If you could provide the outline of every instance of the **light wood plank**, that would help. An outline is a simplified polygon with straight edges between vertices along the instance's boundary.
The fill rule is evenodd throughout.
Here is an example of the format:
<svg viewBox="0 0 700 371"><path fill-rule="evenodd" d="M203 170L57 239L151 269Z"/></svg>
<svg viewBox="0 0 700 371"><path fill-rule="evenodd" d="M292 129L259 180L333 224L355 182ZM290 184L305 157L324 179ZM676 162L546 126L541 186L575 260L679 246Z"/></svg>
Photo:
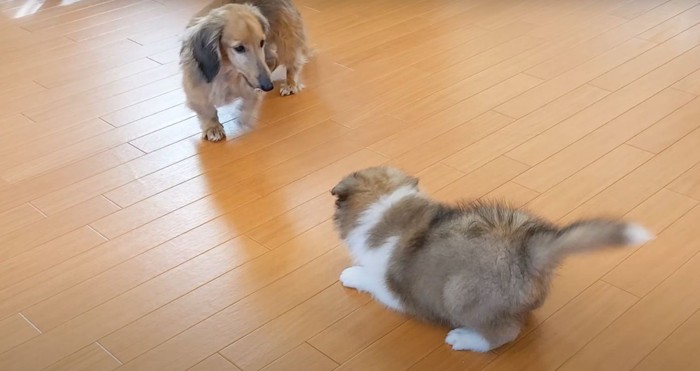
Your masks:
<svg viewBox="0 0 700 371"><path fill-rule="evenodd" d="M638 36L639 38L658 43L662 42L693 26L698 23L698 17L700 17L700 9L697 5L680 14L646 31Z"/></svg>
<svg viewBox="0 0 700 371"><path fill-rule="evenodd" d="M521 145L507 154L512 157L528 164L534 164L570 145L584 136L593 131L669 86L674 82L700 67L700 48L696 47L690 51L676 58L621 89L614 92L580 112Z"/></svg>
<svg viewBox="0 0 700 371"><path fill-rule="evenodd" d="M335 369L338 365L326 356L307 344L304 343L267 366L261 370L270 371L276 370L281 371L292 370L325 371L329 371Z"/></svg>
<svg viewBox="0 0 700 371"><path fill-rule="evenodd" d="M325 258L314 264L314 259L323 255L333 248L335 244L328 246L313 242L331 238L335 235L331 223L325 223L304 233L269 253L220 277L161 308L144 316L137 321L105 337L102 341L120 358L128 361L133 359L210 316L215 314L249 295L257 293L248 300L262 300L267 297L264 302L273 301L274 296L285 292L286 284L302 281L316 274L329 274L331 278L336 279L338 274L324 273L327 267L321 266L319 262L327 262ZM288 295L300 295L296 292L289 292ZM313 283L310 288L320 287ZM220 349L229 343L221 345Z"/></svg>
<svg viewBox="0 0 700 371"><path fill-rule="evenodd" d="M654 288L700 251L700 244L698 240L698 234L692 226L700 216L700 208L695 207L680 219L674 223L655 240L649 243L637 251L604 277L605 281L640 296L646 295Z"/></svg>
<svg viewBox="0 0 700 371"><path fill-rule="evenodd" d="M328 286L328 284L336 281L338 272L347 260L345 252L337 248L316 261L297 276L307 283L293 285L300 290L290 290L287 282L282 286L268 286L269 290L262 290L257 294L235 304L201 322L125 365L125 369L138 369L174 365L182 366L197 362L207 355L203 353L212 348L221 348L289 309L293 306L315 294L319 290L318 285ZM183 342L189 343L191 338L200 339L197 347L191 347L187 352L183 352L178 343ZM212 334L211 328L218 328L214 335L204 338L201 334L205 333ZM253 312L261 314L256 321L252 321L250 316ZM268 310L263 313L257 309L259 305L266 305ZM270 295L273 290L283 290L286 294L280 292ZM353 293L357 299L361 299L361 294ZM250 320L243 321L240 316L244 316ZM315 288L310 281L318 282Z"/></svg>
<svg viewBox="0 0 700 371"><path fill-rule="evenodd" d="M698 358L694 356L700 330L700 312L696 312L667 338L647 357L633 369L637 371L652 370L664 368L672 368L676 370L692 370L697 369L700 365Z"/></svg>
<svg viewBox="0 0 700 371"><path fill-rule="evenodd" d="M697 37L700 33L700 25L694 26L687 30L655 47L647 52L614 69L592 81L591 84L607 90L614 91L620 89L640 77L687 51L698 45L696 41Z"/></svg>
<svg viewBox="0 0 700 371"><path fill-rule="evenodd" d="M122 364L110 354L100 344L94 343L80 350L45 368L47 370L57 371L61 370L70 371L74 370L95 371L110 371L119 367Z"/></svg>
<svg viewBox="0 0 700 371"><path fill-rule="evenodd" d="M483 370L511 370L515 368L526 370L556 370L559 366L634 304L638 298L617 288L605 283L598 282L586 290L564 307L526 336L518 340L516 344L502 354L487 366Z"/></svg>
<svg viewBox="0 0 700 371"><path fill-rule="evenodd" d="M432 352L409 368L410 371L428 371L433 370L456 371L466 371L481 370L497 356L491 352L487 353L459 352L453 351L449 346L440 346Z"/></svg>
<svg viewBox="0 0 700 371"><path fill-rule="evenodd" d="M655 44L635 39L631 39L610 51L548 81L495 108L495 110L515 118L520 118L578 87L590 81L597 76L651 48Z"/></svg>
<svg viewBox="0 0 700 371"><path fill-rule="evenodd" d="M259 369L290 352L294 352L297 347L303 345L306 340L326 327L349 314L371 299L365 295L348 295L348 290L339 283L335 283L310 299L262 326L223 349L219 352L244 369Z"/></svg>
<svg viewBox="0 0 700 371"><path fill-rule="evenodd" d="M361 352L340 366L338 370L372 370L405 369L429 354L438 347L446 347L443 340L447 330L413 320L409 320L366 348Z"/></svg>
<svg viewBox="0 0 700 371"><path fill-rule="evenodd" d="M391 164L400 167L406 171L414 173L424 170L427 166L440 161L448 157L460 149L469 145L511 123L513 119L493 111L487 111L487 112L467 122L456 127L412 150L404 153L392 159ZM399 143L384 144L380 142L376 144L373 148L380 153L393 153L391 146Z"/></svg>
<svg viewBox="0 0 700 371"><path fill-rule="evenodd" d="M23 182L16 183L5 189L0 189L0 204L3 209L9 209L30 201L42 195L70 185L81 180L110 169L143 155L144 153L129 145L125 144L113 148L109 150L88 158Z"/></svg>
<svg viewBox="0 0 700 371"><path fill-rule="evenodd" d="M539 196L539 193L522 186L512 181L509 181L496 188L483 197L487 199L491 199L506 203L514 207L521 207L528 203L532 200Z"/></svg>
<svg viewBox="0 0 700 371"><path fill-rule="evenodd" d="M691 100L695 97L669 88L663 91L629 111L592 132L566 148L538 163L526 172L516 178L516 182L536 191L543 192L572 175L595 159L621 145L637 133L653 124ZM527 164L534 164L547 154L541 156L536 148L524 155ZM518 160L523 160L522 152L518 152L514 158Z"/></svg>
<svg viewBox="0 0 700 371"><path fill-rule="evenodd" d="M700 163L699 163L678 178L670 184L668 186L669 189L693 198L696 200L700 200Z"/></svg>
<svg viewBox="0 0 700 371"><path fill-rule="evenodd" d="M700 153L700 130L696 130L680 140L616 182L580 206L578 212L586 210L590 213L603 211L612 215L619 215L628 211L654 194L660 189L694 166Z"/></svg>
<svg viewBox="0 0 700 371"><path fill-rule="evenodd" d="M16 314L0 321L0 334L2 334L0 342L0 352L4 352L33 338L40 334L39 330L29 322L20 314Z"/></svg>
<svg viewBox="0 0 700 371"><path fill-rule="evenodd" d="M624 21L622 18L610 15L616 22L602 33L577 44L575 48L542 63L528 70L527 73L543 79L551 79L575 67L581 63L607 51L672 17L694 5L693 1L679 0L681 1L670 1L655 8L629 21ZM614 7L621 4L628 3L628 1L597 3L594 7L594 12L599 11L604 12L606 7Z"/></svg>
<svg viewBox="0 0 700 371"><path fill-rule="evenodd" d="M209 357L188 370L193 371L239 371L240 369L236 367L231 363L219 354L215 352L215 354Z"/></svg>
<svg viewBox="0 0 700 371"><path fill-rule="evenodd" d="M90 222L109 214L119 209L118 207L103 197L100 196L89 200L74 207L67 209L63 212L44 218L24 227L0 236L0 260L5 260L31 250L32 249L51 240L83 226Z"/></svg>
<svg viewBox="0 0 700 371"><path fill-rule="evenodd" d="M46 217L37 209L29 204L25 204L0 213L0 235L8 233L22 227L40 220Z"/></svg>
<svg viewBox="0 0 700 371"><path fill-rule="evenodd" d="M696 289L699 279L697 273L700 266L700 255L695 257L641 300L564 364L561 370L575 370L595 368L605 370L631 369L637 364L687 319L700 308L700 296Z"/></svg>
<svg viewBox="0 0 700 371"><path fill-rule="evenodd" d="M651 158L651 154L626 145L622 145L574 175L561 182L529 203L528 207L542 215L554 220L558 219L569 213L572 209L584 202ZM517 177L513 181L518 182Z"/></svg>
<svg viewBox="0 0 700 371"><path fill-rule="evenodd" d="M545 106L486 137L466 147L447 158L444 162L465 172L470 172L532 138L606 96L608 92L588 85L584 85Z"/></svg>
<svg viewBox="0 0 700 371"><path fill-rule="evenodd" d="M105 238L89 227L82 227L59 237L51 240L30 250L15 256L0 263L0 288L4 289L31 277L53 266L94 247L106 241Z"/></svg>
<svg viewBox="0 0 700 371"><path fill-rule="evenodd" d="M164 303L203 284L268 251L255 242L245 237L235 238L212 248L211 244L227 239L228 235L224 234L222 236L212 237L208 244L201 243L196 249L191 247L185 251L179 251L171 244L162 245L90 279L26 309L26 316L40 327L49 330L111 299L116 299L106 307L113 308L150 294L151 306L158 302ZM168 253L172 260L159 258L158 254ZM179 291L167 290L172 285L177 286ZM159 260L159 266L152 263ZM198 277L193 281L192 276ZM155 276L153 280L146 281Z"/></svg>
<svg viewBox="0 0 700 371"><path fill-rule="evenodd" d="M699 70L678 81L673 87L683 91L686 91L700 96L700 70Z"/></svg>
<svg viewBox="0 0 700 371"><path fill-rule="evenodd" d="M700 99L697 98L675 111L640 133L631 139L627 141L628 144L647 151L655 153L659 153L667 148L680 139L700 126Z"/></svg>
<svg viewBox="0 0 700 371"><path fill-rule="evenodd" d="M366 347L378 340L392 330L405 322L408 318L389 310L380 304L372 301L364 305L336 322L308 340L309 343L339 363L343 363ZM366 326L371 322L375 322L374 326Z"/></svg>
<svg viewBox="0 0 700 371"><path fill-rule="evenodd" d="M454 201L460 199L474 199L482 197L494 189L509 181L522 172L527 170L527 166L511 159L504 157L499 157L475 171L468 174L462 177L436 192L434 196L438 199L448 201Z"/></svg>

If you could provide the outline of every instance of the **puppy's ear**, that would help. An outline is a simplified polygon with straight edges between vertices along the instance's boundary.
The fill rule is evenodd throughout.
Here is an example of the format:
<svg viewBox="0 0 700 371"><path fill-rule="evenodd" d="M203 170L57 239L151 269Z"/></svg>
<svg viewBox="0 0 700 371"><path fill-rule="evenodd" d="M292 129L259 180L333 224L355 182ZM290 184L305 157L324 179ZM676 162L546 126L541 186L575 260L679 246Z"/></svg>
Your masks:
<svg viewBox="0 0 700 371"><path fill-rule="evenodd" d="M336 205L346 200L354 190L355 192L360 185L356 172L351 175L346 177L331 190L331 194L337 198Z"/></svg>
<svg viewBox="0 0 700 371"><path fill-rule="evenodd" d="M413 187L417 187L419 183L419 178L411 176L408 177L410 183Z"/></svg>
<svg viewBox="0 0 700 371"><path fill-rule="evenodd" d="M200 26L199 30L195 32L192 38L192 45L193 55L198 64L200 70L208 83L211 83L218 73L221 67L221 53L219 45L223 29L223 22L213 19L205 21Z"/></svg>
<svg viewBox="0 0 700 371"><path fill-rule="evenodd" d="M349 193L349 188L342 182L337 185L331 189L330 193L334 196L340 201L344 200L348 197Z"/></svg>

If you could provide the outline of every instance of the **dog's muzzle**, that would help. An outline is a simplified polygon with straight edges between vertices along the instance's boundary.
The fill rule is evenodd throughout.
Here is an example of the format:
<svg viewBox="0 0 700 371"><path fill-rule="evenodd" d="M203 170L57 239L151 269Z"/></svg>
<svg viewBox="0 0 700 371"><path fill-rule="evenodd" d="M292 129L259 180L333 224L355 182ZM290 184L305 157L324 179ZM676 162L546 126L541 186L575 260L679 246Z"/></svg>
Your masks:
<svg viewBox="0 0 700 371"><path fill-rule="evenodd" d="M258 82L260 89L266 92L273 90L274 86L271 80L269 75L261 75L259 76L258 77Z"/></svg>

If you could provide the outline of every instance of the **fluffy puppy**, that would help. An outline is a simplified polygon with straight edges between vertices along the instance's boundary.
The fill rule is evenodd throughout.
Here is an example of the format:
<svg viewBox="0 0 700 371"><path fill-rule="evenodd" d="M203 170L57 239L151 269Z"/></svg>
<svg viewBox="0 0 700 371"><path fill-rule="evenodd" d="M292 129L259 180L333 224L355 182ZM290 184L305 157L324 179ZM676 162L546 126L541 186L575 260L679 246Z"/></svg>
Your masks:
<svg viewBox="0 0 700 371"><path fill-rule="evenodd" d="M254 0L243 4L236 1L214 1L198 13L189 24L184 35L180 56L183 75L183 84L188 106L198 115L204 138L211 141L218 141L225 138L224 130L218 119L216 108L231 103L238 98L242 99L239 120L241 126L248 127L259 105L262 91L272 91L271 70L283 63L287 68L287 79L281 90L282 96L297 93L302 86L298 79L300 71L308 56L305 32L300 14L289 0Z"/></svg>
<svg viewBox="0 0 700 371"><path fill-rule="evenodd" d="M569 254L608 246L639 245L651 240L651 234L643 227L620 221L601 219L583 220L561 228L524 211L493 203L474 202L451 207L431 200L419 191L417 179L391 167L375 167L356 172L344 178L331 192L336 198L335 223L353 258L354 266L345 269L339 277L343 285L368 293L387 307L452 328L445 340L453 349L486 352L516 339L528 314L544 302L554 269Z"/></svg>

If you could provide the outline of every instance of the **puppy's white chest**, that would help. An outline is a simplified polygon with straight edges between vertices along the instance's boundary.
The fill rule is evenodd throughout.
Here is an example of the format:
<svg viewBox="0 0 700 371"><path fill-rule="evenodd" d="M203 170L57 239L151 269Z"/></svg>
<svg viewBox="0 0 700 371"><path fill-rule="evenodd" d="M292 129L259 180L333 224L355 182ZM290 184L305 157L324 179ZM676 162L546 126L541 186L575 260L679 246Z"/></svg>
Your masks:
<svg viewBox="0 0 700 371"><path fill-rule="evenodd" d="M399 237L395 236L389 238L380 245L381 246L368 248L365 246L358 248L354 254L358 264L367 268L383 276L388 268L389 263L395 249L398 238Z"/></svg>

